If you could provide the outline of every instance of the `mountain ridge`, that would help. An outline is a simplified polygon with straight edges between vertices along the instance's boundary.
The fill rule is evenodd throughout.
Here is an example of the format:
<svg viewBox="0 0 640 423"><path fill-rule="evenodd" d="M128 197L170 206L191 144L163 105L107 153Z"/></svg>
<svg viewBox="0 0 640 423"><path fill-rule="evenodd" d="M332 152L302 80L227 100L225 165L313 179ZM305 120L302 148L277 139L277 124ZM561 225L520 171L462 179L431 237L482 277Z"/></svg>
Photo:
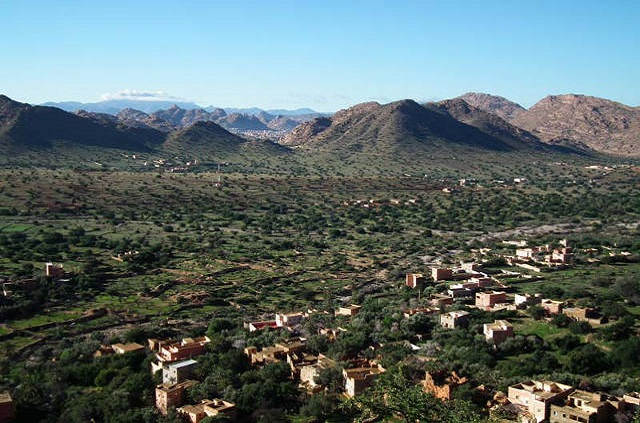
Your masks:
<svg viewBox="0 0 640 423"><path fill-rule="evenodd" d="M546 142L557 142L564 139L572 142L583 143L593 149L605 153L626 156L640 156L640 108L626 105L611 100L590 96L575 94L548 95L526 111L517 116L513 121L514 124L530 132Z"/></svg>

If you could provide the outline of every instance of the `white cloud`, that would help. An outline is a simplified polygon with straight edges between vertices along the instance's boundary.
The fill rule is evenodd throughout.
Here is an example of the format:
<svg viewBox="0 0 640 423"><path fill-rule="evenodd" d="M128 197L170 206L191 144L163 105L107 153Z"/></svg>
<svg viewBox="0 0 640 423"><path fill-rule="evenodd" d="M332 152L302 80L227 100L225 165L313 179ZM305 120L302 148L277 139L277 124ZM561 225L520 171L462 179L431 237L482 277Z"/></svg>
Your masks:
<svg viewBox="0 0 640 423"><path fill-rule="evenodd" d="M163 91L142 91L126 89L113 93L106 93L101 96L101 100L119 100L123 99L132 100L161 101L185 101L182 98L170 95Z"/></svg>

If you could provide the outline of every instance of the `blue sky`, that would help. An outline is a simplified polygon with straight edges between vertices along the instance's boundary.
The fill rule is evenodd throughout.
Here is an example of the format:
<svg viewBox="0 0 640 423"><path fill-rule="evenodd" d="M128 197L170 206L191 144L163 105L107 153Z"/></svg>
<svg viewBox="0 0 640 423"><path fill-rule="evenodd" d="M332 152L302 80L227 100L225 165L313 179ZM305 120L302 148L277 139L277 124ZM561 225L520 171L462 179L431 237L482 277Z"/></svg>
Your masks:
<svg viewBox="0 0 640 423"><path fill-rule="evenodd" d="M434 100L457 96L471 90L503 95L528 107L546 95L572 92L609 98L640 107L640 1L438 1L290 1L144 1L74 1L0 0L0 92L19 100L34 103L65 100L96 101L126 90L149 92L191 100L205 106L311 107L324 112L371 100L386 102L398 99Z"/></svg>

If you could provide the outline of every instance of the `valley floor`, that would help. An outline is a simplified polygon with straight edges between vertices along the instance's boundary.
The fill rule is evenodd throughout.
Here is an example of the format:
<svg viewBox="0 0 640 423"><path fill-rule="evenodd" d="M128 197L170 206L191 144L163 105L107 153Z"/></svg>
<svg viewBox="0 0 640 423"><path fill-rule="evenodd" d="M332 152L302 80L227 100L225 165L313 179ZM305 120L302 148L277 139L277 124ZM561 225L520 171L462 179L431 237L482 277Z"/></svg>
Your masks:
<svg viewBox="0 0 640 423"><path fill-rule="evenodd" d="M640 309L638 222L640 218L639 174L632 168L590 169L580 166L548 164L526 172L523 164L499 169L439 171L429 175L315 177L257 174L179 173L8 169L0 172L0 273L6 295L0 298L0 383L13 394L18 421L177 422L175 415L161 416L154 409L154 385L160 382L148 372L152 354L92 357L99 346L122 342L145 343L147 338L185 338L207 334L211 341L194 377L201 382L188 393L190 403L216 397L236 403L239 421L349 421L377 416L384 420L421 418L425 421L483 421L492 418L472 387L482 385L494 393L526 379L547 379L619 395L640 389L640 369L636 360ZM595 307L608 318L600 325L587 327L528 310L482 311L460 301L448 308L470 310L470 322L466 330L442 330L437 315L403 318L403 310L428 306L428 298L447 291L451 282L430 283L418 291L404 287L405 273L429 273L431 267L456 267L460 261L484 261L482 270L493 277L504 270L532 276L503 280L508 294L536 294L582 307ZM325 354L347 369L355 357L375 359L387 370L375 385L354 399L342 399L342 374L324 374L327 391L309 396L290 379L288 365L250 368L242 349L247 346L266 347L294 335L282 330L249 332L242 326L249 321L273 319L274 313L303 311L320 310L295 330L307 340L308 352ZM576 265L542 274L506 265L504 258L515 250L501 241L525 238L531 246L567 239L576 250ZM417 385L427 371L455 371L471 380L444 409ZM482 336L482 324L505 318L513 324L516 338L491 349ZM332 315L336 307L361 304L360 313L352 318ZM333 343L318 334L319 327L347 329ZM47 262L63 266L64 274L46 278L43 272ZM439 417L401 397L413 398L441 411ZM401 393L382 408L379 391Z"/></svg>

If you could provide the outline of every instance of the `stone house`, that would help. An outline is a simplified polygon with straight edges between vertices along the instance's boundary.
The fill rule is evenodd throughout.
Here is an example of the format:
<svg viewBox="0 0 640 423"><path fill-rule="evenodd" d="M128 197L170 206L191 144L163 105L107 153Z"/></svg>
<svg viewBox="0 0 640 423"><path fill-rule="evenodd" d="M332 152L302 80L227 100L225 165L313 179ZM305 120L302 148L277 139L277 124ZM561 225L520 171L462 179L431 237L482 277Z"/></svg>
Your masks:
<svg viewBox="0 0 640 423"><path fill-rule="evenodd" d="M440 315L440 322L441 326L447 329L455 329L467 326L468 322L468 317L469 313L465 311L452 311Z"/></svg>
<svg viewBox="0 0 640 423"><path fill-rule="evenodd" d="M469 288L464 287L463 284L455 284L451 285L447 291L448 295L453 299L473 297L474 293L474 290Z"/></svg>
<svg viewBox="0 0 640 423"><path fill-rule="evenodd" d="M438 312L438 308L428 307L420 307L416 308L406 309L403 312L403 317L405 318L409 318L415 315L420 314L433 314Z"/></svg>
<svg viewBox="0 0 640 423"><path fill-rule="evenodd" d="M337 363L333 360L321 354L320 354L317 359L316 363L304 366L300 370L300 382L303 387L312 392L316 392L323 388L316 381L317 378L322 370L335 367Z"/></svg>
<svg viewBox="0 0 640 423"><path fill-rule="evenodd" d="M348 369L343 369L343 375L345 382L345 396L352 398L359 394L372 384L379 374L383 373L386 370L381 366L373 362L371 362L360 367Z"/></svg>
<svg viewBox="0 0 640 423"><path fill-rule="evenodd" d="M631 392L623 395L623 399L628 407L630 407L635 410L640 410L640 392Z"/></svg>
<svg viewBox="0 0 640 423"><path fill-rule="evenodd" d="M290 368L291 374L292 379L298 379L302 368L308 365L311 365L317 363L319 357L310 353L300 352L286 353L286 361Z"/></svg>

